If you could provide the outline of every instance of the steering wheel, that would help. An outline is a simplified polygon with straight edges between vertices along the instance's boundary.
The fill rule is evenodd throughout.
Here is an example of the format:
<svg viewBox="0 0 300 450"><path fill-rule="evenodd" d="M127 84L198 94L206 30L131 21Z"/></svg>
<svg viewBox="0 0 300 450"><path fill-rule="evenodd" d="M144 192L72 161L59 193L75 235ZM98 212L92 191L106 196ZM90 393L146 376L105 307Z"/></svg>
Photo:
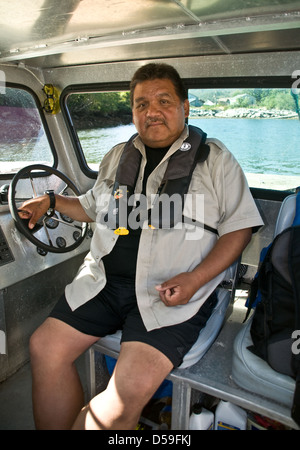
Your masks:
<svg viewBox="0 0 300 450"><path fill-rule="evenodd" d="M36 225L32 230L28 228L28 223L29 219L23 219L19 216L17 202L20 206L24 201L44 194L45 190L51 189L57 194L64 195L77 196L81 194L72 181L68 177L58 170L48 166L40 164L34 164L23 168L13 177L9 189L8 202L11 214L15 222L16 228L30 241L37 246L39 253L44 254L48 251L54 253L63 253L71 251L78 247L85 238L88 228L87 223L79 222L57 212L51 217L45 215L39 219Z"/></svg>

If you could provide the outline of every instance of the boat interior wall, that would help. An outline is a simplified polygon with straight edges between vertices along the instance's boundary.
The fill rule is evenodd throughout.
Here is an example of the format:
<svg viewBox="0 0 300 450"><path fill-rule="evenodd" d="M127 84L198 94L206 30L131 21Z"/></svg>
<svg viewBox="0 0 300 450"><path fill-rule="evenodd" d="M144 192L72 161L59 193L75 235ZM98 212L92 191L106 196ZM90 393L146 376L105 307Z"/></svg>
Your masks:
<svg viewBox="0 0 300 450"><path fill-rule="evenodd" d="M0 328L5 334L5 347L2 352L0 350L0 382L6 379L24 365L29 358L29 339L39 324L43 322L49 313L63 291L66 284L72 280L82 261L83 256L79 253L71 258L60 258L56 265L47 263L46 267L42 264L41 270L37 271L37 262L35 257L35 253L28 248L27 263L24 265L24 259L19 260L23 265L30 266L32 270L32 275L20 280L15 276L14 284L6 288L1 286L0 293ZM1 280L6 280L5 276L2 278L3 267L1 267ZM14 274L19 273L13 271Z"/></svg>

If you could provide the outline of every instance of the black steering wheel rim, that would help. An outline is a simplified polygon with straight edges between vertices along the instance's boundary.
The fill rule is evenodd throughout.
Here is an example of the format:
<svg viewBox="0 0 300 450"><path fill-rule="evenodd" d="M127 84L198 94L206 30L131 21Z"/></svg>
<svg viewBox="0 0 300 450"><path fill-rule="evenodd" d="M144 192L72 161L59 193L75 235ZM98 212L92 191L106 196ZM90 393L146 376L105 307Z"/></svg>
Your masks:
<svg viewBox="0 0 300 450"><path fill-rule="evenodd" d="M82 223L82 227L75 227L77 228L81 228L81 233L74 243L65 247L56 247L50 244L46 244L34 236L36 229L30 230L27 225L27 222L19 217L15 196L17 184L21 178L29 178L32 171L43 171L50 175L52 174L56 176L66 183L66 189L69 188L73 191L76 196L80 196L80 191L68 177L57 169L41 164L32 164L34 165L29 165L21 169L16 173L11 182L8 194L8 202L11 214L14 220L17 229L31 242L39 248L45 250L46 252L59 253L64 253L69 252L77 248L83 241L86 235L88 228L87 223ZM45 215L44 219L48 219Z"/></svg>

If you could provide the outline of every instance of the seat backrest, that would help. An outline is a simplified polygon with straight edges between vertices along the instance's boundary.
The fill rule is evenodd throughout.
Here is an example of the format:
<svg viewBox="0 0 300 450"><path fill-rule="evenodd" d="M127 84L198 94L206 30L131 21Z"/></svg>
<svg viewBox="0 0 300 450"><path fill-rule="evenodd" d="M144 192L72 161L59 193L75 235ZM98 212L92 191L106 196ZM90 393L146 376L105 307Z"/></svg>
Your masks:
<svg viewBox="0 0 300 450"><path fill-rule="evenodd" d="M293 194L287 197L286 197L282 203L280 210L278 214L276 225L274 233L274 237L281 233L282 231L292 225L295 216L296 206L296 200L297 194Z"/></svg>

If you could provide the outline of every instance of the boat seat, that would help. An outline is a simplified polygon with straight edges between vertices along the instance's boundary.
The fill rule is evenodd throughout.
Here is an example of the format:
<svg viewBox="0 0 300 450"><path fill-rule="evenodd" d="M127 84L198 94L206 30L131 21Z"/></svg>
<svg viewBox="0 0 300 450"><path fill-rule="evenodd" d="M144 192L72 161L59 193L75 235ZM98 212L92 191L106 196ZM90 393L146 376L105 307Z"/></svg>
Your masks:
<svg viewBox="0 0 300 450"><path fill-rule="evenodd" d="M223 282L223 286L216 289L218 301L205 327L200 331L198 339L189 351L185 356L182 363L179 368L183 369L192 365L201 359L213 343L217 336L226 318L231 313L235 290L235 286L238 268L238 261L228 269L225 280L228 280L228 286ZM93 398L97 394L96 375L95 352L115 358L119 355L120 349L121 329L115 333L102 338L90 347L86 354L88 393L89 398Z"/></svg>
<svg viewBox="0 0 300 450"><path fill-rule="evenodd" d="M235 338L234 344L232 366L232 377L235 383L247 390L260 395L265 396L291 409L295 388L295 380L288 376L280 373L272 369L267 362L252 353L248 348L252 343L250 332L252 317L250 317Z"/></svg>
<svg viewBox="0 0 300 450"><path fill-rule="evenodd" d="M248 348L252 343L250 331L251 325L253 318L253 313L235 338L233 353L232 368L232 377L235 383L247 390L267 397L290 408L292 405L295 388L295 380L272 369L270 365L262 359L252 353ZM285 198L280 208L274 233L274 237L292 224L295 215L296 207L296 193Z"/></svg>

